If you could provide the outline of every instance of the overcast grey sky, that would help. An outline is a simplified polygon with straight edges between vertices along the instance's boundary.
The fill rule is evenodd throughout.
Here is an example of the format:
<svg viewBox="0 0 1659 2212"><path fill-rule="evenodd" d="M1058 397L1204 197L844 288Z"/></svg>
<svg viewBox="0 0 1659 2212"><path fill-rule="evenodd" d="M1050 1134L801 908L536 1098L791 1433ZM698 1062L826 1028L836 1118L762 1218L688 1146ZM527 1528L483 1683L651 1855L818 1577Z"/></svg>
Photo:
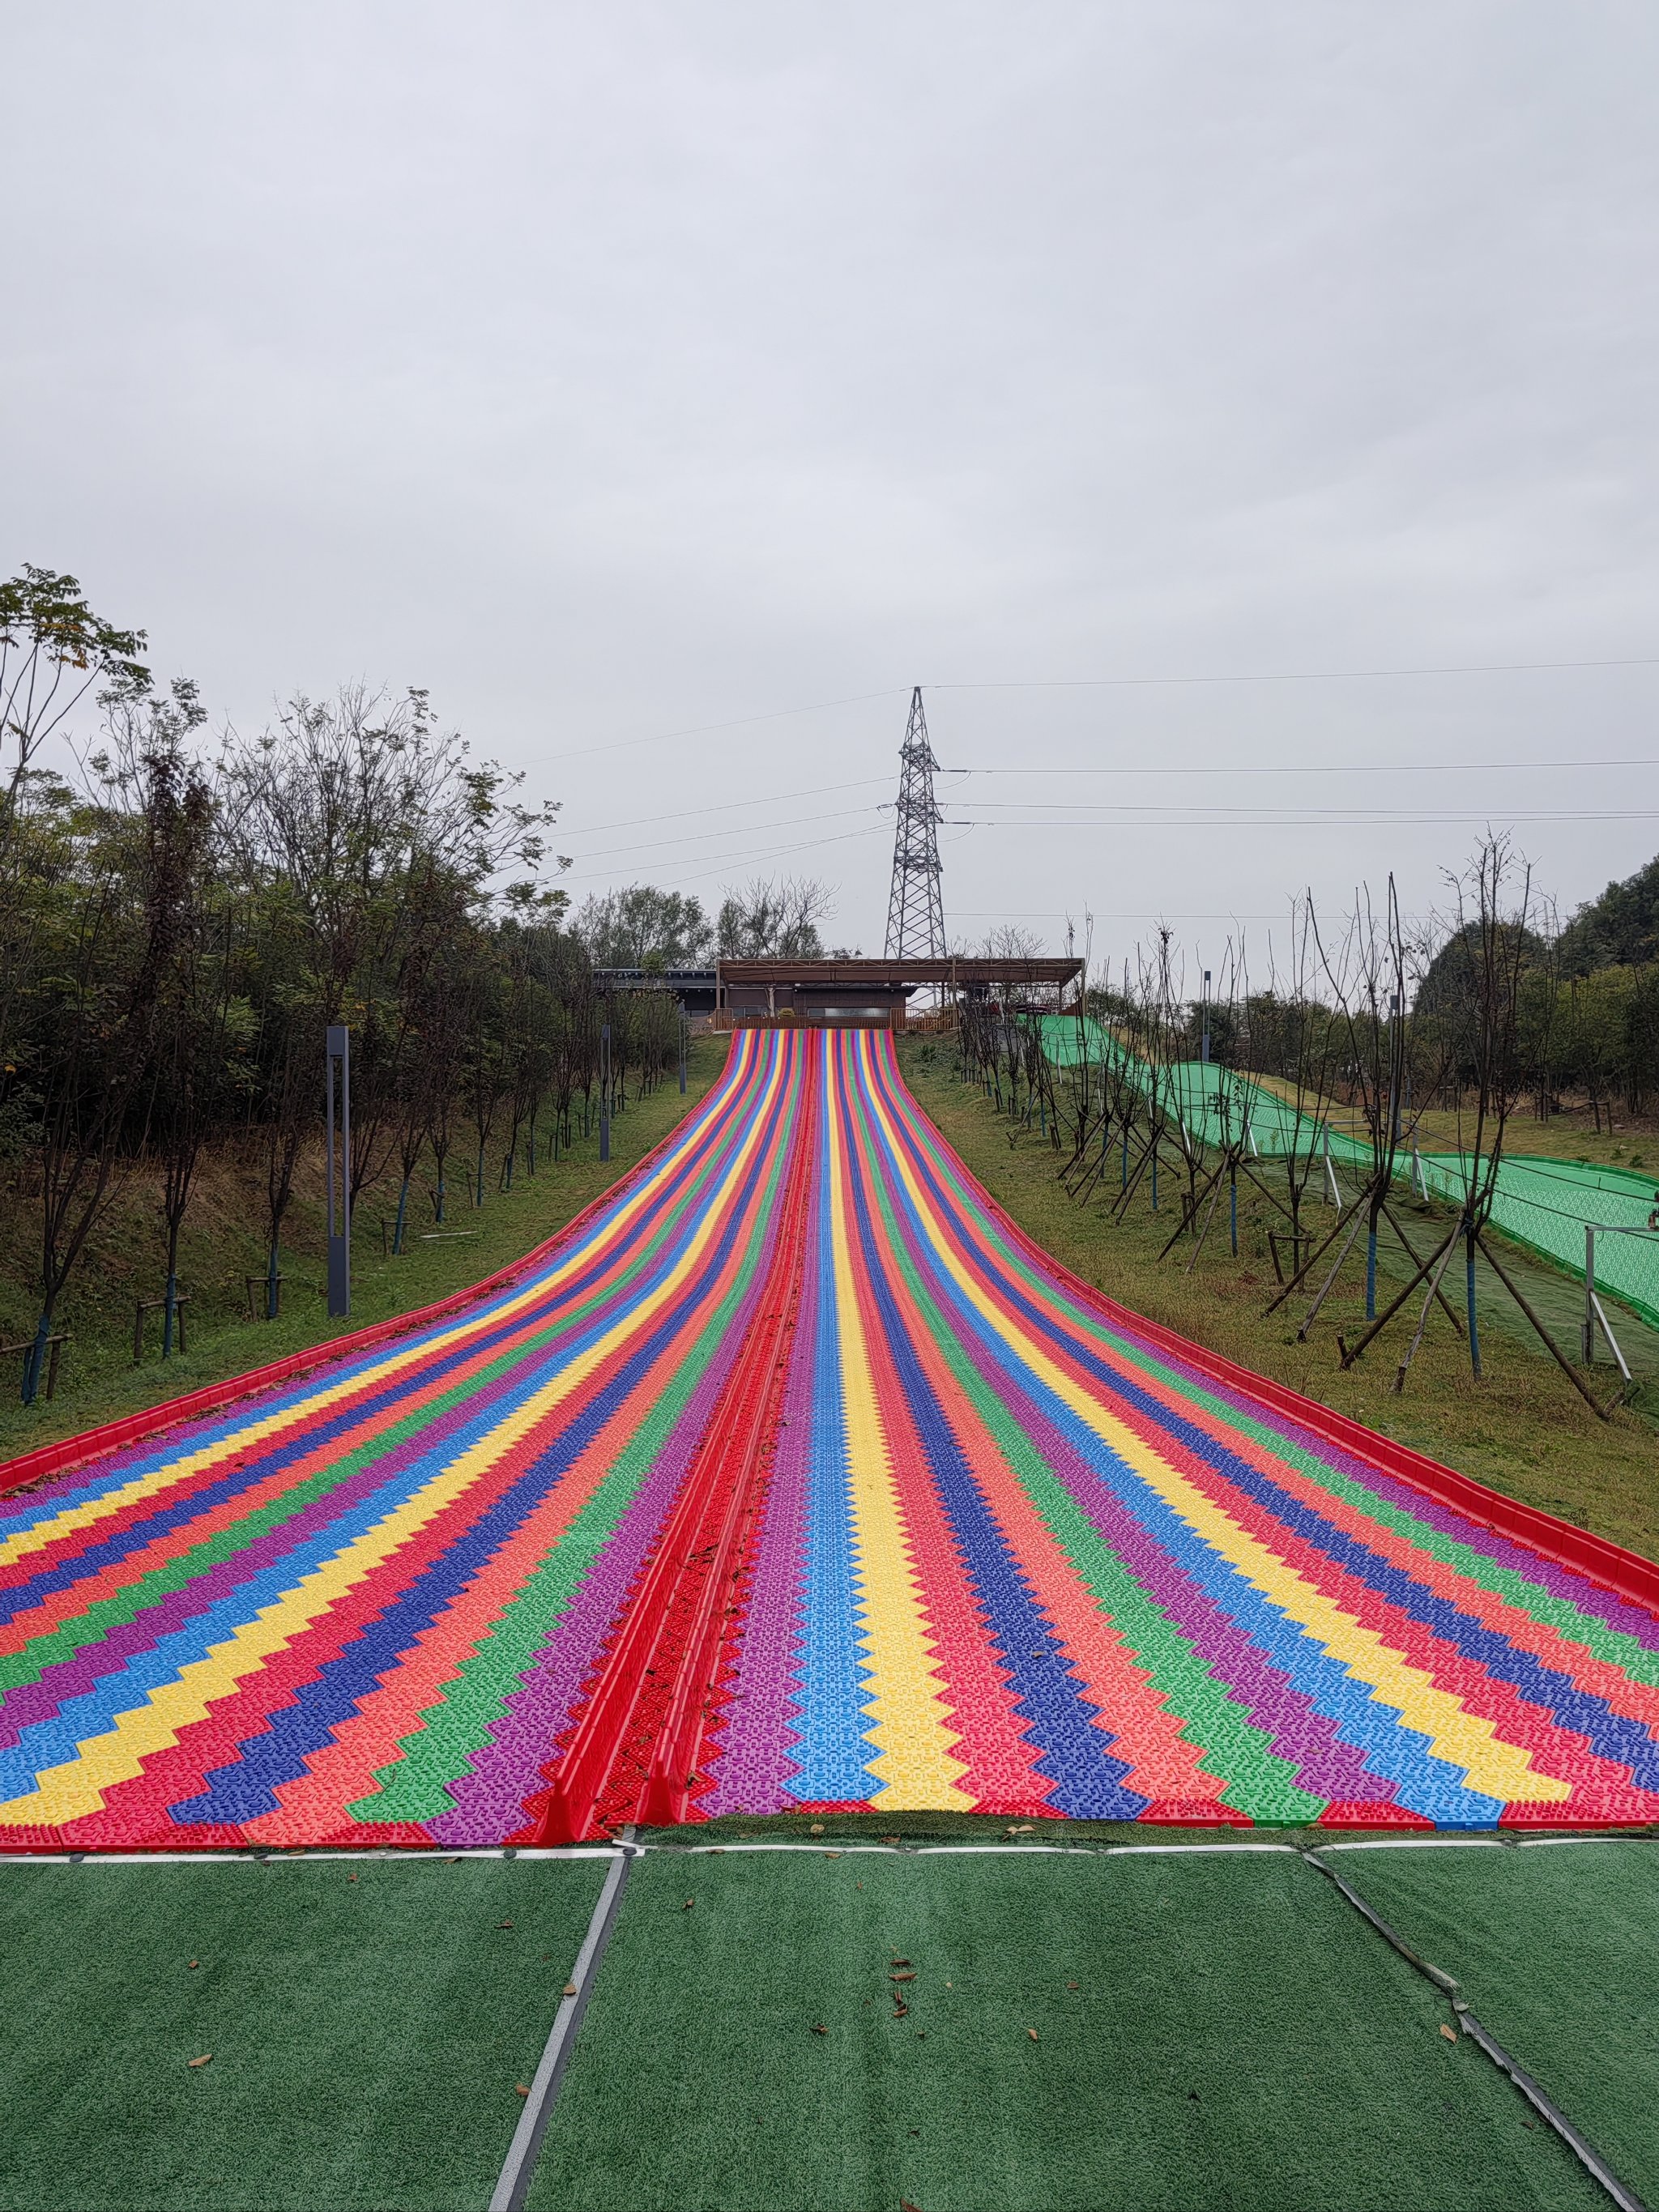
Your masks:
<svg viewBox="0 0 1659 2212"><path fill-rule="evenodd" d="M1659 28L1649 6L1272 0L1036 5L523 4L113 4L29 9L6 9L9 308L0 343L0 558L72 569L102 613L149 628L157 672L194 673L216 714L257 726L277 694L357 678L428 686L442 714L562 802L573 893L642 877L709 895L759 869L810 871L839 885L834 936L880 951L897 750L912 683L924 684L934 741L948 787L945 909L964 941L1010 918L1061 943L1067 911L1117 956L1162 914L1208 959L1238 915L1257 948L1299 884L1334 905L1392 866L1419 908L1487 818L1516 830L1566 908L1659 850L1659 772L1589 763L1659 760L1659 665L1291 683L1077 686L1079 681L1659 658L1655 464ZM1315 765L1389 771L1191 777L1173 768Z"/></svg>

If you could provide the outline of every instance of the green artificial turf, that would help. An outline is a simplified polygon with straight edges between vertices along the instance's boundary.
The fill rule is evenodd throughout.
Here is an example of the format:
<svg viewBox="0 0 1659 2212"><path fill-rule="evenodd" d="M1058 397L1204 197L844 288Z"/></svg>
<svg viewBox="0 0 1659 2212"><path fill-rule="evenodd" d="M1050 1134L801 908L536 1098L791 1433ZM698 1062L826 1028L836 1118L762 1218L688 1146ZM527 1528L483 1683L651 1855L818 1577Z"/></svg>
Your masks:
<svg viewBox="0 0 1659 2212"><path fill-rule="evenodd" d="M1431 2212L1448 2208L1601 2207L1601 2192L1473 2044L1442 2036L1451 2009L1316 1872L1291 1854L1059 1855L974 1853L651 1852L636 1863L529 2194L536 2212Z"/></svg>
<svg viewBox="0 0 1659 2212"><path fill-rule="evenodd" d="M362 1859L187 1865L0 1864L0 2205L8 2212L483 2212L523 2106L515 2085L530 2082L603 1879L602 1862Z"/></svg>
<svg viewBox="0 0 1659 2212"><path fill-rule="evenodd" d="M1650 2204L1659 2201L1659 1842L1595 1839L1562 1844L1334 1851L1328 1863L1421 1954L1456 1978L1479 2020L1547 2092L1626 2185Z"/></svg>

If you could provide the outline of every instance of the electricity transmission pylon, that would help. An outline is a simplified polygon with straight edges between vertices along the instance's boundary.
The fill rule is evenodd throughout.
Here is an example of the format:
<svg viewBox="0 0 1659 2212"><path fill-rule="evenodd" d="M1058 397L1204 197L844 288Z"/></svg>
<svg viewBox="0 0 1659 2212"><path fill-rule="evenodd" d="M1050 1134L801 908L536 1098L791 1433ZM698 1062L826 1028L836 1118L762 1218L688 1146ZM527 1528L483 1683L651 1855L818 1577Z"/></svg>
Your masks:
<svg viewBox="0 0 1659 2212"><path fill-rule="evenodd" d="M885 951L887 958L922 957L941 960L946 954L942 907L941 871L937 830L942 817L934 796L933 778L939 765L931 750L920 686L914 689L908 722L901 755L901 775Z"/></svg>

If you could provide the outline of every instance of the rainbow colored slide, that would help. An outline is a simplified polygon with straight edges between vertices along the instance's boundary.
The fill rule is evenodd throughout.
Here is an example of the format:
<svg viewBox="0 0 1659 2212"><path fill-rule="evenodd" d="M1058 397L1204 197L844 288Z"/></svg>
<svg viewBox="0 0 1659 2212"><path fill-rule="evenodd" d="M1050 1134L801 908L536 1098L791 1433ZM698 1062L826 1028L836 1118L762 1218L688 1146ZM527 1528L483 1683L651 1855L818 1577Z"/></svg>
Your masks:
<svg viewBox="0 0 1659 2212"><path fill-rule="evenodd" d="M705 1103L592 1214L486 1297L0 1500L0 1849L560 1842L650 1822L813 1808L943 1809L1175 1823L1494 1827L1659 1821L1659 1569L1470 1483L1120 1311L1048 1261L998 1211L909 1099L883 1032L749 1033Z"/></svg>

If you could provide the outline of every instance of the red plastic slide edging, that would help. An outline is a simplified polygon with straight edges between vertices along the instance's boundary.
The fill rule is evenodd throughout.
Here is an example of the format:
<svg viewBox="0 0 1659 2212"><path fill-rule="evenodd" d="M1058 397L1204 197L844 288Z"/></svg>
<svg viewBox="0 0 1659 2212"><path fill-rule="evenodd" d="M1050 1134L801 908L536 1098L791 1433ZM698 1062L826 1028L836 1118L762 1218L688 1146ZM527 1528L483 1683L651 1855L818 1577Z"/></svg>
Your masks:
<svg viewBox="0 0 1659 2212"><path fill-rule="evenodd" d="M1139 1335L1229 1389L1239 1390L1319 1437L1496 1533L1510 1537L1620 1597L1659 1614L1659 1565L1613 1542L1516 1500L1200 1346L1127 1308L1073 1273L1024 1231L951 1147L962 1177L1016 1245L1070 1286L1073 1293L1115 1326Z"/></svg>
<svg viewBox="0 0 1659 2212"><path fill-rule="evenodd" d="M486 1278L423 1308L313 1346L187 1395L37 1449L0 1466L0 1497L9 1496L55 1474L136 1443L176 1425L212 1413L235 1401L455 1315L501 1290L550 1257L599 1213L643 1176L684 1126L684 1115L637 1162L540 1244Z"/></svg>

